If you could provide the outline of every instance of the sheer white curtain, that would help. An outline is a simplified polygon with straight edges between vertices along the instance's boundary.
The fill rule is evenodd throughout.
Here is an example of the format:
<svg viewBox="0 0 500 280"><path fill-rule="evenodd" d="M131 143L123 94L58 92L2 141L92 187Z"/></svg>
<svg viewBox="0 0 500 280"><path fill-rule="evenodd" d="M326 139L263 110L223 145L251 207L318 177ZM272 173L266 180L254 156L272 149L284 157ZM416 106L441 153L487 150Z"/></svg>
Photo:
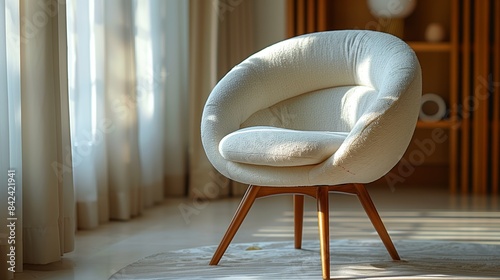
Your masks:
<svg viewBox="0 0 500 280"><path fill-rule="evenodd" d="M21 114L20 69L19 2L0 0L0 181L3 187L0 196L0 220L5 222L9 218L15 218L16 234L17 241L22 240L22 200L21 135ZM11 260L6 254L12 255L10 248L14 244L16 248L15 255L17 259L15 270L22 271L22 243L12 244L10 237L11 229L3 225L0 229L0 279L10 279L14 276L11 271L12 265L7 262ZM10 215L8 206L14 206L14 215ZM8 186L8 178L14 179L13 184Z"/></svg>
<svg viewBox="0 0 500 280"><path fill-rule="evenodd" d="M22 263L43 264L58 261L64 253L73 250L75 227L88 229L111 219L127 220L139 214L144 207L161 201L165 194L185 194L186 162L186 130L183 126L187 118L187 25L176 32L162 32L167 24L175 26L171 18L187 24L187 2L178 0L96 1L77 0L63 1L0 0L0 125L1 181L8 182L8 170L15 170L16 190L16 271L22 271ZM0 233L1 280L11 278L6 269L9 229L2 226ZM0 196L0 217L5 221L8 216L8 193L6 189ZM166 10L177 15L170 18Z"/></svg>
<svg viewBox="0 0 500 280"><path fill-rule="evenodd" d="M187 108L181 83L186 75L178 65L186 65L182 38L170 41L170 37L179 37L178 32L164 32L166 26L178 26L177 20L185 19L182 14L187 12L187 5L181 1L143 0L110 0L106 1L70 0L68 4L69 83L71 104L73 167L79 228L92 228L110 219L126 220L139 214L143 208L161 201L165 194L185 194L186 161L185 130L182 125L187 116ZM176 13L174 19L167 15L168 11ZM170 76L178 77L180 81L173 81Z"/></svg>

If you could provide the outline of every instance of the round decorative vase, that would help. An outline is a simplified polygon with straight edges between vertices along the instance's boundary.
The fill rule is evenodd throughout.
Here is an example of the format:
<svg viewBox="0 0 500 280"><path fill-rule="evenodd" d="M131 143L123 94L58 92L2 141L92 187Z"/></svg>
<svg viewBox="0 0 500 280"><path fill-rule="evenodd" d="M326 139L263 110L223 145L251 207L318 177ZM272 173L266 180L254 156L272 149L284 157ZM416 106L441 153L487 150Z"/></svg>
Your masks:
<svg viewBox="0 0 500 280"><path fill-rule="evenodd" d="M445 31L444 26L438 23L432 23L427 26L425 33L425 37L426 41L434 43L440 42L444 41L445 35Z"/></svg>
<svg viewBox="0 0 500 280"><path fill-rule="evenodd" d="M414 10L417 2L417 0L367 0L370 11L374 16L378 18L378 30L384 32L389 33L402 38L404 34L404 18L411 14Z"/></svg>

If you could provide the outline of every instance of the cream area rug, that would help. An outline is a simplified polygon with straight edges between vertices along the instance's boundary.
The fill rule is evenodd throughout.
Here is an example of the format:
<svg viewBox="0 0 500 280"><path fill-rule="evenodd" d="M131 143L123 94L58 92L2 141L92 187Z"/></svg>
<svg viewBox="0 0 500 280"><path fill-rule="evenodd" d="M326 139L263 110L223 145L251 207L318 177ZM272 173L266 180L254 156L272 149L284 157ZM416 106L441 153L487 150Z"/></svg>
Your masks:
<svg viewBox="0 0 500 280"><path fill-rule="evenodd" d="M381 241L377 240L331 240L331 271L332 279L500 279L500 246L480 244L437 241L411 241L403 240L395 241L395 245L402 259L401 261L392 261ZM321 268L318 241L304 241L301 250L293 249L293 242L278 242L231 244L221 260L218 266L209 266L208 264L217 246L211 246L174 251L152 255L127 266L116 273L110 279L114 280L137 279L246 279L250 280L289 279L321 279Z"/></svg>

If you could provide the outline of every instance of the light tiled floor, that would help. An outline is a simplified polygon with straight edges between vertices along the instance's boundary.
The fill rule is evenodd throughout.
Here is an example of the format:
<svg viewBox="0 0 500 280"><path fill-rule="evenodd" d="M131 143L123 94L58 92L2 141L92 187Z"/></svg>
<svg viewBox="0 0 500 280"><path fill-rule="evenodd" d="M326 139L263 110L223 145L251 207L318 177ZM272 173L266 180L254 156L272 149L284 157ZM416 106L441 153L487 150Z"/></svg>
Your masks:
<svg viewBox="0 0 500 280"><path fill-rule="evenodd" d="M16 274L15 279L49 279L58 280L79 279L83 280L96 279L106 279L124 266L144 257L161 252L193 247L218 244L239 202L238 197L208 202L197 202L186 199L167 199L163 204L148 210L140 217L128 222L112 222L92 231L78 231L75 251L64 256L62 261L44 266L26 265L25 272ZM386 187L371 187L369 190L383 220L397 247L397 240L406 239L421 239L492 243L500 244L500 208L497 197L492 198L483 196L475 197L450 196L445 188L398 187L392 190ZM293 229L292 202L290 196L278 196L257 200L233 241L238 242L293 240ZM331 238L370 239L378 238L356 198L348 195L330 194ZM307 198L304 223L304 239L318 239L317 224L314 200Z"/></svg>

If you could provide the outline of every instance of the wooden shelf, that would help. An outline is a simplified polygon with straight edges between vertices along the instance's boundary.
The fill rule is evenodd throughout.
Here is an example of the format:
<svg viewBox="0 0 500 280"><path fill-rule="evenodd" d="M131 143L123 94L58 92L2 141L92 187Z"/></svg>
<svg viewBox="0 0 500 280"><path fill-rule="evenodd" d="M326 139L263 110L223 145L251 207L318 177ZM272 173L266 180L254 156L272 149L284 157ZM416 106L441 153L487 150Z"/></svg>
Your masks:
<svg viewBox="0 0 500 280"><path fill-rule="evenodd" d="M464 96L470 96L469 90L478 86L481 81L469 82L473 76L467 71L488 65L485 56L500 56L500 52L488 51L481 53L481 60L469 59L471 49L480 48L476 41L486 39L489 33L486 25L471 30L473 20L484 22L500 12L500 5L496 1L450 0L437 1L431 0L419 0L413 12L404 19L404 40L417 54L422 70L422 93L439 93L449 108L458 108ZM466 187L470 180L469 172L470 166L458 163L473 161L473 154L465 153L474 139L462 138L471 131L473 120L461 120L458 109L448 111L447 119L431 122L418 120L414 139L431 136L434 129L443 129L448 137L445 145L436 147L436 152L414 170L420 174L427 174L428 170L435 170L434 165L437 161L444 166L435 176L416 176L418 184L443 183L448 182L450 191L456 193L460 182ZM380 30L382 23L371 14L366 0L288 0L289 37L317 31L359 29ZM443 41L434 43L425 40L428 26L434 23L440 24L445 32ZM495 12L487 13L487 3L494 3ZM499 137L490 137L490 142L498 142ZM485 101L481 100L477 105L486 108ZM481 77L488 77L488 73L481 72ZM460 29L464 29L463 37L459 36ZM488 89L481 84L482 93ZM492 179L500 182L500 174L497 179ZM462 174L457 173L460 166ZM500 143L496 147L500 152ZM494 23L500 26L500 21ZM474 113L474 119L479 116ZM495 171L499 168L497 163ZM495 50L499 48L489 48Z"/></svg>
<svg viewBox="0 0 500 280"><path fill-rule="evenodd" d="M419 120L417 123L417 128L450 128L456 124L455 122L447 120L438 121L434 122L424 121Z"/></svg>
<svg viewBox="0 0 500 280"><path fill-rule="evenodd" d="M447 52L452 50L452 44L448 42L440 43L418 42L420 41L409 41L411 42L407 42L412 49L416 52Z"/></svg>

